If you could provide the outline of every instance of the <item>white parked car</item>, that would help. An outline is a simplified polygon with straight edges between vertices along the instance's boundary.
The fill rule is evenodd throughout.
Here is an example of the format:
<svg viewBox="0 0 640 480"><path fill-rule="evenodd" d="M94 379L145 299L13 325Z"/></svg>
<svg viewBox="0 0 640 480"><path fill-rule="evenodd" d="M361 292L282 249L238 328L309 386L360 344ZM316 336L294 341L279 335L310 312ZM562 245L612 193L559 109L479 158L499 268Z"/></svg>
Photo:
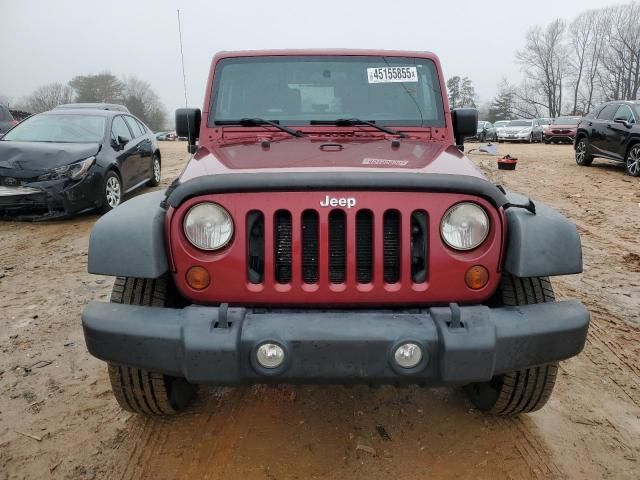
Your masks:
<svg viewBox="0 0 640 480"><path fill-rule="evenodd" d="M524 142L533 143L533 136L534 120L528 119L530 120L512 120L498 132L498 142L511 141Z"/></svg>

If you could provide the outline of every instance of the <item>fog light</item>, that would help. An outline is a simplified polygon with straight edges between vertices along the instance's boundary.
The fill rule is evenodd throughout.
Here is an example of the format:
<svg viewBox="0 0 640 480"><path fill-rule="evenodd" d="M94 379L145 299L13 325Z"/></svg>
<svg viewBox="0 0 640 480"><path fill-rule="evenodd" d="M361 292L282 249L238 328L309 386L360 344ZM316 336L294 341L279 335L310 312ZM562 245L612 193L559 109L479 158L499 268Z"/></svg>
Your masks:
<svg viewBox="0 0 640 480"><path fill-rule="evenodd" d="M472 289L477 290L483 288L488 282L489 278L489 274L486 268L480 265L475 265L468 269L465 275L465 282L468 287Z"/></svg>
<svg viewBox="0 0 640 480"><path fill-rule="evenodd" d="M256 356L256 360L262 367L270 369L279 367L285 361L285 353L282 347L273 343L264 343L257 349Z"/></svg>
<svg viewBox="0 0 640 480"><path fill-rule="evenodd" d="M186 278L188 285L192 288L196 290L202 290L208 287L210 283L210 276L208 271L204 267L198 266L193 266L187 271Z"/></svg>
<svg viewBox="0 0 640 480"><path fill-rule="evenodd" d="M395 361L401 368L412 368L416 366L421 362L423 355L421 347L414 343L407 343L399 345L394 354Z"/></svg>

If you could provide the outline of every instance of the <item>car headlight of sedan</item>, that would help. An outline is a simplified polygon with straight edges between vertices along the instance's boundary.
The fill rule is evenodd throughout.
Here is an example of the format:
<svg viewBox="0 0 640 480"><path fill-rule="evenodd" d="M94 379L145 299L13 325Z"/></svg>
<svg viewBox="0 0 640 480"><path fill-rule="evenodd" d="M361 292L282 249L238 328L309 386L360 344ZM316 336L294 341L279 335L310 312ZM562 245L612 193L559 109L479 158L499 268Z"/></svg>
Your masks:
<svg viewBox="0 0 640 480"><path fill-rule="evenodd" d="M75 180L82 178L95 163L96 159L93 155L89 158L70 164L54 168L46 174L42 175L37 179L42 180L54 180L62 178L68 178Z"/></svg>
<svg viewBox="0 0 640 480"><path fill-rule="evenodd" d="M209 251L221 249L231 241L234 230L234 225L231 216L228 211L216 203L208 202L204 202L191 207L184 219L183 226L186 237L192 245L200 249Z"/></svg>
<svg viewBox="0 0 640 480"><path fill-rule="evenodd" d="M471 250L479 246L484 242L488 235L490 227L489 217L484 209L478 205L470 202L462 202L448 209L442 219L440 228L443 241L451 248L462 251Z"/></svg>

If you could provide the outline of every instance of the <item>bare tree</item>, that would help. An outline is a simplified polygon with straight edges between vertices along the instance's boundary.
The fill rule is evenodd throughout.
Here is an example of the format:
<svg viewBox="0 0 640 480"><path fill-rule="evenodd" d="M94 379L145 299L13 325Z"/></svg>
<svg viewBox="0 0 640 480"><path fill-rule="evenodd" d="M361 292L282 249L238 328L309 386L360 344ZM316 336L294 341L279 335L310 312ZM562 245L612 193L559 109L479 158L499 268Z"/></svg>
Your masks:
<svg viewBox="0 0 640 480"><path fill-rule="evenodd" d="M593 26L593 33L592 40L588 48L586 61L584 84L583 104L582 109L583 113L590 111L595 105L595 101L598 76L601 67L603 56L607 46L606 39L609 33L611 26L609 9L601 9L597 10L591 10L586 21L590 22Z"/></svg>
<svg viewBox="0 0 640 480"><path fill-rule="evenodd" d="M38 88L22 102L27 110L34 113L38 113L50 110L58 105L72 102L74 95L73 89L67 85L60 83L51 83Z"/></svg>
<svg viewBox="0 0 640 480"><path fill-rule="evenodd" d="M584 76L587 72L590 53L593 48L593 43L597 41L598 25L594 20L600 12L599 10L588 10L580 14L573 20L569 26L569 61L572 71L573 80L572 91L573 95L572 110L572 114L577 114L579 109L578 103L578 99Z"/></svg>
<svg viewBox="0 0 640 480"><path fill-rule="evenodd" d="M153 130L158 130L164 127L166 120L166 110L158 96L153 90L148 82L139 79L133 76L123 78L122 82L123 88L122 98L123 103L127 106L131 113L135 115L139 118Z"/></svg>
<svg viewBox="0 0 640 480"><path fill-rule="evenodd" d="M640 5L632 2L628 4L612 7L606 10L609 18L609 28L605 37L606 49L601 56L601 66L598 70L598 78L605 100L629 100L637 98L640 87Z"/></svg>
<svg viewBox="0 0 640 480"><path fill-rule="evenodd" d="M521 65L524 72L528 78L527 87L522 90L521 94L533 94L533 98L523 98L523 101L537 102L537 95L543 96L550 116L559 116L562 110L564 81L567 73L566 61L567 57L566 47L563 42L566 28L565 22L561 19L556 19L544 29L537 26L532 28L527 32L525 48L516 52L516 59Z"/></svg>

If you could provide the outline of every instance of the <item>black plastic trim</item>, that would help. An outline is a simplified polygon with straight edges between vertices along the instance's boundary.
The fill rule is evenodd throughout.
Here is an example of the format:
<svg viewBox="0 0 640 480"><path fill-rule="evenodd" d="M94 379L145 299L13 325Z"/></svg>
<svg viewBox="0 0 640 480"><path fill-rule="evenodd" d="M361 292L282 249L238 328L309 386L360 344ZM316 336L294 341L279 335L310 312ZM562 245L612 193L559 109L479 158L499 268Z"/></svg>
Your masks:
<svg viewBox="0 0 640 480"><path fill-rule="evenodd" d="M507 203L506 197L497 186L484 179L465 175L381 172L290 172L286 173L238 173L201 176L170 187L167 191L166 203L175 208L188 199L201 195L223 193L239 193L257 191L265 192L280 191L320 191L329 190L374 191L397 191L463 193L478 196L486 199L499 208Z"/></svg>
<svg viewBox="0 0 640 480"><path fill-rule="evenodd" d="M245 383L361 383L378 384L402 382L435 385L488 381L495 375L565 359L576 355L584 348L589 324L589 313L579 301L570 300L506 308L490 308L486 306L436 307L423 310L389 311L335 310L288 310L258 311L242 308L228 308L226 315L228 328L211 328L220 315L219 307L190 306L183 309L173 309L98 302L92 302L82 312L82 321L87 348L91 354L104 361L185 377L189 382L227 385ZM256 347L266 341L279 343L287 353L286 363L274 370L260 369L253 360ZM399 370L391 364L393 348L403 342L415 342L424 349L423 362L413 369Z"/></svg>

